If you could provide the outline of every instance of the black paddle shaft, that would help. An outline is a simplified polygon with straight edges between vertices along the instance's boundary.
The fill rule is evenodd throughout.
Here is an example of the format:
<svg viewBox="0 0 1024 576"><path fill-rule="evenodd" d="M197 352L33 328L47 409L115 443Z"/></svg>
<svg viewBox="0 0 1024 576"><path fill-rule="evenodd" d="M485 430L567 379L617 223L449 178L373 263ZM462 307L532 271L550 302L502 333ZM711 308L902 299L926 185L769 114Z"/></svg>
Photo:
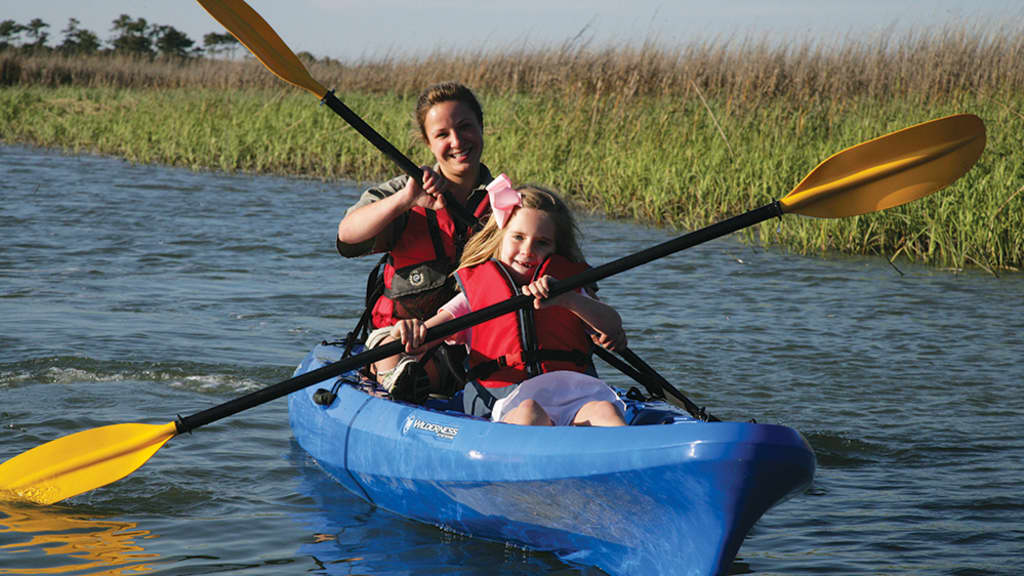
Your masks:
<svg viewBox="0 0 1024 576"><path fill-rule="evenodd" d="M334 91L328 91L321 101L342 118L380 151L393 161L403 172L418 183L422 185L422 169L416 165L370 126L365 121L334 95ZM467 229L472 228L475 223L475 219L461 203L456 202L446 188L442 193L446 202L446 206L454 217Z"/></svg>
<svg viewBox="0 0 1024 576"><path fill-rule="evenodd" d="M558 283L550 289L549 298L586 286L613 275L680 251L783 214L782 207L778 200L764 206L701 229L667 241L639 252L585 271ZM220 419L251 408L360 367L403 352L403 343L396 341L322 367L183 418L178 418L177 425L178 433L186 432ZM531 305L534 297L521 294L511 298L431 328L426 332L425 341L437 340L510 312Z"/></svg>

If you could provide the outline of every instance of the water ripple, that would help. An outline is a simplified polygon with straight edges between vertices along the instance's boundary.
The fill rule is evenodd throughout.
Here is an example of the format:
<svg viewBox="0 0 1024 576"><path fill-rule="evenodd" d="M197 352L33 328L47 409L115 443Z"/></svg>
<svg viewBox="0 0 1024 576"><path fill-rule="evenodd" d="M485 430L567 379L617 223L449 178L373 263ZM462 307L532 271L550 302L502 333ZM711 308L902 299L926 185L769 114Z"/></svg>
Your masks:
<svg viewBox="0 0 1024 576"><path fill-rule="evenodd" d="M700 405L722 418L786 424L804 433L818 456L818 475L811 489L765 514L744 543L732 573L807 574L1011 574L1019 571L1024 541L1024 481L1019 474L1024 456L1024 399L1018 391L1024 379L1024 275L956 274L901 262L902 276L881 258L807 257L722 238L601 281L600 297L621 311L632 348ZM362 309L366 277L376 258L342 259L333 250L337 220L361 191L357 184L188 171L16 147L0 147L3 202L0 210L0 459L81 429L119 422L166 422L285 379L312 344L351 331ZM17 553L0 547L0 565L14 558L37 572L63 562L82 573L200 574L235 570L250 574L310 573L593 574L554 557L458 536L395 517L345 493L291 442L285 403L274 401L175 439L130 477L54 508L55 539L76 532L111 544L124 557L91 567L69 553L46 555L65 543L24 545L45 531L23 524L1 537L22 543ZM584 251L594 265L661 243L676 233L583 215ZM600 365L601 374L618 385L632 383Z"/></svg>

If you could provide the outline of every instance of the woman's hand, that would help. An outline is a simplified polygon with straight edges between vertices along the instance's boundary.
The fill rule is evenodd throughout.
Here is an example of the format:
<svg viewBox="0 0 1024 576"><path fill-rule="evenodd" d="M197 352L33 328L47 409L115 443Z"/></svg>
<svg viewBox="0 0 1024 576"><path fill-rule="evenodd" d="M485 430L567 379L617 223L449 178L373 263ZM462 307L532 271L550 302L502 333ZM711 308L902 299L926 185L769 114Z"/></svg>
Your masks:
<svg viewBox="0 0 1024 576"><path fill-rule="evenodd" d="M414 179L410 178L401 192L408 201L410 207L417 206L436 211L442 209L446 206L443 194L447 181L444 177L434 172L432 168L423 165L422 185Z"/></svg>

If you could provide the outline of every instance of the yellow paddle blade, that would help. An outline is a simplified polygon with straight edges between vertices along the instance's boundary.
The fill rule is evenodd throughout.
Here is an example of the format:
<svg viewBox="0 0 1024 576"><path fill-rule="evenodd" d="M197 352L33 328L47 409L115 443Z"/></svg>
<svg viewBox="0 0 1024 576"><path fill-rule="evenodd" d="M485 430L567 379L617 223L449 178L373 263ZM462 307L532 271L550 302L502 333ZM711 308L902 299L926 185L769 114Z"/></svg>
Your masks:
<svg viewBox="0 0 1024 576"><path fill-rule="evenodd" d="M966 114L951 116L915 125L848 148L823 161L786 196L780 200L784 212L819 217L836 218L868 213L901 205L941 190L966 173L979 158L985 146L986 138L984 123L977 116Z"/></svg>
<svg viewBox="0 0 1024 576"><path fill-rule="evenodd" d="M258 13L242 0L198 0L208 13L218 21L240 42L245 46L270 70L285 81L311 92L322 99L328 91L313 78L297 57Z"/></svg>
<svg viewBox="0 0 1024 576"><path fill-rule="evenodd" d="M164 425L154 425L133 423L112 425L86 430L57 439L27 451L0 464L0 500L24 500L46 505L115 482L136 470L177 433L176 423L171 422Z"/></svg>

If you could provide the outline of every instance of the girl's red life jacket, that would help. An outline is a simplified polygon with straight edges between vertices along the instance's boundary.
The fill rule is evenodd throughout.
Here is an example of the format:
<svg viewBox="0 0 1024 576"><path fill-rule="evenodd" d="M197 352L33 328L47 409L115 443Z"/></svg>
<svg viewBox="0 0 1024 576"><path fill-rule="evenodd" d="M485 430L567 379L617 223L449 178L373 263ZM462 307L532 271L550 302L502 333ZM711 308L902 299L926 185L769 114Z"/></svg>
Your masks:
<svg viewBox="0 0 1024 576"><path fill-rule="evenodd" d="M466 240L473 231L462 229L446 209L435 211L416 206L409 210L404 226L389 253L383 269L383 293L373 305L372 322L375 327L394 325L399 318L418 317L425 320L437 312L440 306L455 294L450 274L455 268ZM467 206L478 219L489 212L486 192L481 189L473 193L467 200Z"/></svg>
<svg viewBox="0 0 1024 576"><path fill-rule="evenodd" d="M564 307L553 306L537 310L530 307L506 314L473 327L469 355L470 377L486 388L493 389L516 385L526 379L540 374L558 370L585 372L590 365L591 341L584 322ZM479 265L457 271L456 276L472 310L478 310L519 294L519 289L505 268L497 261L493 259ZM535 278L548 274L558 279L568 278L587 269L586 263L575 263L557 255L551 255L538 269Z"/></svg>

